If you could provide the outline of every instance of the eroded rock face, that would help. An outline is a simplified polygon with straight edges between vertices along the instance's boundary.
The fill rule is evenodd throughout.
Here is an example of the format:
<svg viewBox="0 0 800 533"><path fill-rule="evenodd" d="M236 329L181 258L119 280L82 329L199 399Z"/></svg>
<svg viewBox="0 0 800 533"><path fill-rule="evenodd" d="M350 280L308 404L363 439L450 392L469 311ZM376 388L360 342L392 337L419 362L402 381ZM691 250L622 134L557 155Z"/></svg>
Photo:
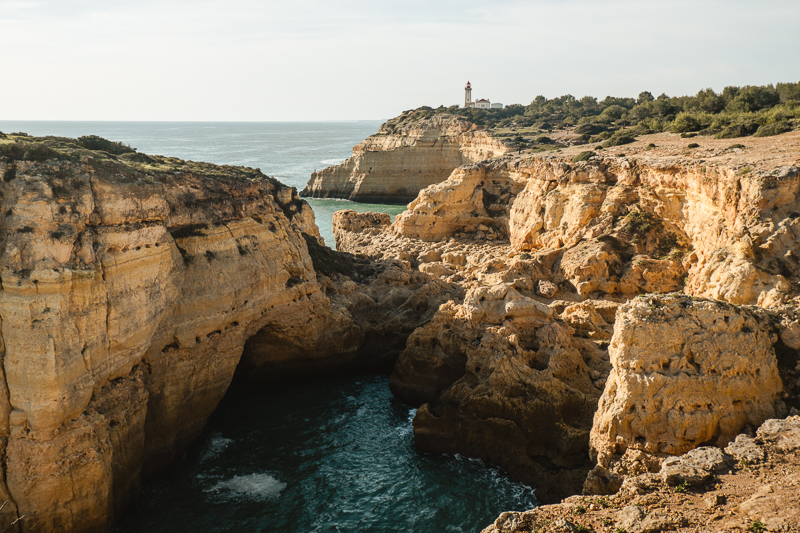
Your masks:
<svg viewBox="0 0 800 533"><path fill-rule="evenodd" d="M731 441L746 424L756 426L775 415L777 402L782 386L770 337L755 315L742 308L718 302L696 299L683 295L639 297L624 305L618 313L615 330L609 349L613 369L599 406L593 430L592 449L598 455L622 453L629 447L636 447L652 453L680 454L705 443L724 445Z"/></svg>
<svg viewBox="0 0 800 533"><path fill-rule="evenodd" d="M505 467L513 476L537 486L537 497L548 502L574 492L581 485L589 466L585 452L592 415L601 391L598 380L607 374L610 368L605 351L588 337L595 329L587 328L585 337L576 337L574 330L564 323L552 321L556 314L546 301L535 296L533 276L538 275L539 267L533 260L527 263L514 263L505 273L508 282L470 288L461 304L452 301L441 306L431 322L411 335L390 379L390 386L396 397L420 407L414 419L415 441L420 450L437 453L458 453L481 458Z"/></svg>
<svg viewBox="0 0 800 533"><path fill-rule="evenodd" d="M757 462L730 455L715 447L698 448L681 456L670 457L656 473L639 473L627 478L617 494L601 496L572 496L555 505L545 505L529 511L502 513L495 522L484 529L482 533L531 533L535 531L549 533L584 530L599 531L610 528L631 532L652 533L667 531L689 533L698 529L725 532L758 529L754 524L759 523L768 531L796 532L800 523L800 459L795 452L799 447L786 446L800 431L800 417L793 416L785 419L770 419L759 428L755 439L742 435L737 436L736 442L747 442L748 457L758 457Z"/></svg>
<svg viewBox="0 0 800 533"><path fill-rule="evenodd" d="M465 164L490 158L507 152L508 148L500 141L492 137L478 126L459 117L441 113L428 118L419 118L413 113L402 115L382 125L376 135L371 136L353 149L353 156L343 163L314 173L300 195L317 198L346 198L354 201L382 203L406 203L414 199L421 189L446 179L455 168Z"/></svg>
<svg viewBox="0 0 800 533"><path fill-rule="evenodd" d="M415 426L419 446L435 451L456 451L497 461L513 473L527 470L526 461L538 461L523 420L536 398L545 397L559 417L574 406L555 393L548 395L525 376L543 375L579 391L587 403L594 401L585 384L614 391L595 418L596 454L609 463L594 471L595 490L616 490L624 476L657 472L664 457L708 443L723 446L746 426L783 412L781 401L797 396L799 385L796 315L790 308L798 299L797 247L798 169L788 155L744 167L728 149L719 149L702 162L677 151L668 157L596 157L580 164L554 154L529 157L507 157L460 167L445 181L426 188L392 224L387 217L375 222L355 213L343 213L334 229L340 248L380 259L401 257L421 271L464 286L466 299L443 306L431 323L413 334L391 380L394 393L420 405ZM554 374L545 358L537 359L542 343L514 347L513 339L530 338L549 328L564 328L569 343L583 347L585 369ZM613 332L616 339L626 338L613 379L585 354L603 354ZM624 324L614 320L617 309L638 295L680 291L700 298L677 296L661 301L627 303ZM568 445L537 465L556 464L555 455L569 461ZM479 355L483 340L492 338L492 354ZM771 309L770 313L741 308L742 303ZM470 364L492 377L470 373ZM527 397L519 406L508 399ZM701 299L718 298L731 304Z"/></svg>
<svg viewBox="0 0 800 533"><path fill-rule="evenodd" d="M228 387L247 339L263 329L286 332L302 321L306 329L282 336L283 346L294 346L296 359L337 358L356 350L357 328L348 314L334 310L318 284L304 235L316 241L312 212L294 191L252 169L220 167L136 154L116 156L85 150L68 139L26 139L0 146L2 208L0 320L3 385L0 394L0 451L5 469L0 497L10 499L0 514L1 524L25 514L19 525L22 531L103 531L118 511L136 496L141 476L168 464L196 437ZM268 357L273 348L264 345L261 356ZM339 331L329 338L322 331Z"/></svg>
<svg viewBox="0 0 800 533"><path fill-rule="evenodd" d="M598 407L592 429L591 454L597 458L598 466L590 477L587 490L613 490L621 483L620 471L627 472L625 455L631 449L659 456L680 454L702 445L726 446L746 425L755 426L778 413L780 395L783 389L772 342L761 317L746 309L728 304L676 294L664 296L649 296L632 300L620 308L609 350L613 368ZM596 488L600 478L610 479L608 489Z"/></svg>

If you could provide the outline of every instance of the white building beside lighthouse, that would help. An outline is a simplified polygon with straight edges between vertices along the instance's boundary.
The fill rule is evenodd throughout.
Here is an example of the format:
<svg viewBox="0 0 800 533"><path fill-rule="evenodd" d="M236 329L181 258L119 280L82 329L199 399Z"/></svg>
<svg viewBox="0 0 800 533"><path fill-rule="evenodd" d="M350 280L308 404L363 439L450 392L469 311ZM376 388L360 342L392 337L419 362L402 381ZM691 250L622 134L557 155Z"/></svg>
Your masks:
<svg viewBox="0 0 800 533"><path fill-rule="evenodd" d="M472 98L472 92L471 83L468 81L465 87L465 97L464 108L494 109L503 109L503 104L499 103L492 103L487 99L479 99L473 103Z"/></svg>

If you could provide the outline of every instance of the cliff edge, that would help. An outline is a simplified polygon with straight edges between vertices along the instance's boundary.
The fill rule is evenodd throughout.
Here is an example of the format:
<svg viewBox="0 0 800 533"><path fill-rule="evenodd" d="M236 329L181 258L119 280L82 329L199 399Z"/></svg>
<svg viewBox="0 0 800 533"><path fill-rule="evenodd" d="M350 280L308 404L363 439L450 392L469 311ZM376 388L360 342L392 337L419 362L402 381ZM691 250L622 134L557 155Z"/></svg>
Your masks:
<svg viewBox="0 0 800 533"><path fill-rule="evenodd" d="M412 330L428 321L443 300L459 293L459 288L396 262L369 262L322 247L311 207L292 189L252 168L213 165L143 154L103 139L35 138L17 134L0 137L0 276L0 456L2 460L0 524L7 525L24 516L14 527L19 531L104 531L139 493L141 482L166 467L196 438L228 388L235 372L248 379L277 379L288 374L307 373L345 365L391 367Z"/></svg>
<svg viewBox="0 0 800 533"><path fill-rule="evenodd" d="M383 124L377 133L353 148L353 156L341 164L314 173L300 196L318 198L340 198L369 203L407 203L415 198L421 189L446 179L454 169L465 164L505 154L509 149L502 141L491 136L479 126L459 117L443 113L424 118L420 111L409 111Z"/></svg>

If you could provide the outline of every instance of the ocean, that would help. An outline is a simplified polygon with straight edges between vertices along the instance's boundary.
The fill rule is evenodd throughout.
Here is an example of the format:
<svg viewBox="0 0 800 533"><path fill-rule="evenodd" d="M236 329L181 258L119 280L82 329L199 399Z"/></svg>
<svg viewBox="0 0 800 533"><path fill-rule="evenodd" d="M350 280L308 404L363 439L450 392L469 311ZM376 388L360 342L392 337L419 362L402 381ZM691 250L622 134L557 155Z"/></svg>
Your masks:
<svg viewBox="0 0 800 533"><path fill-rule="evenodd" d="M268 384L234 383L201 436L170 470L144 487L141 499L116 523L115 533L200 532L345 533L451 533L480 531L505 510L524 510L538 505L532 489L509 479L501 470L466 457L424 455L415 449L411 420L416 410L392 398L385 375L338 375ZM380 121L299 123L0 122L0 131L73 137L92 134L129 144L142 152L217 163L255 167L289 185L302 189L313 171L345 160L353 146L377 130ZM340 209L376 210L396 215L403 206L370 205L334 200L310 200L326 243L333 244L330 226L333 212Z"/></svg>
<svg viewBox="0 0 800 533"><path fill-rule="evenodd" d="M377 131L382 121L314 122L270 122L266 123L246 122L231 123L217 122L87 122L51 121L0 121L0 131L5 133L22 132L37 136L50 135L68 137L96 135L132 146L142 153L177 157L182 159L260 168L263 173L301 191L309 180L312 172L340 163L350 156L352 147ZM329 246L335 247L331 227L333 212L344 209L384 212L394 216L404 210L405 206L356 203L344 200L307 199L314 209L322 237Z"/></svg>

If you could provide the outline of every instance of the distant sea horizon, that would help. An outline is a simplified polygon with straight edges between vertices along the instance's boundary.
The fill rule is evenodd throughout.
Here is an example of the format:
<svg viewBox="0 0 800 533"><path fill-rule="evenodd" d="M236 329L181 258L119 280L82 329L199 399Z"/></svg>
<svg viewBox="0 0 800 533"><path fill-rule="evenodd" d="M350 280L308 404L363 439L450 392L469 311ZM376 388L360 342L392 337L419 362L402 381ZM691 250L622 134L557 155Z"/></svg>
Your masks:
<svg viewBox="0 0 800 533"><path fill-rule="evenodd" d="M301 191L309 180L312 172L340 163L352 155L352 148L377 131L383 120L234 122L222 121L20 121L0 120L0 131L7 133L23 132L33 136L54 136L74 138L87 135L96 135L129 145L141 153L174 157L187 160L258 168L265 174ZM394 215L404 210L404 206L356 203L343 200L327 200L307 199L314 210L321 234L327 245L334 247L331 225L333 213L338 210L377 211Z"/></svg>

